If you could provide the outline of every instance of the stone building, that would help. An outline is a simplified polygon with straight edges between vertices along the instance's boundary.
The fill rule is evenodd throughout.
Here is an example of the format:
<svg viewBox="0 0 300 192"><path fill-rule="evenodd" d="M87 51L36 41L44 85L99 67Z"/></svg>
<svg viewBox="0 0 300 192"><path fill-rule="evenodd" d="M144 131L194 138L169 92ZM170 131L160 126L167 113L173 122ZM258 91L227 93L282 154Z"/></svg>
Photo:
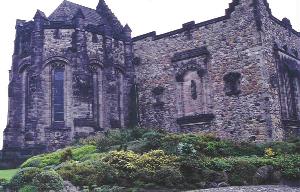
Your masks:
<svg viewBox="0 0 300 192"><path fill-rule="evenodd" d="M131 31L128 25L122 26L103 0L100 0L96 10L65 1L47 18L42 11L37 11L32 21L17 20L15 46L12 67L10 73L8 124L4 132L3 159L22 159L41 152L50 151L66 146L75 139L110 129L131 127L137 125L149 128L160 128L176 132L192 132L213 133L222 138L260 142L264 141L281 140L289 136L300 135L300 33L294 30L288 19L279 20L273 16L266 0L232 0L224 16L200 23L190 22L183 24L182 28L159 35L154 32L131 38Z"/></svg>

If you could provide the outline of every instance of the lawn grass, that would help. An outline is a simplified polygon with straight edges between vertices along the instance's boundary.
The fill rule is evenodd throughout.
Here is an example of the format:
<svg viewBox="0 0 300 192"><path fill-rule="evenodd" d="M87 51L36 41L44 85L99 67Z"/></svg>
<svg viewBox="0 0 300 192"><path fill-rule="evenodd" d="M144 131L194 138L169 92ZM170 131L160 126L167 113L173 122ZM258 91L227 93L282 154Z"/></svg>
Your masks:
<svg viewBox="0 0 300 192"><path fill-rule="evenodd" d="M11 169L7 170L0 170L0 178L6 179L9 180L15 175L18 170L19 169Z"/></svg>

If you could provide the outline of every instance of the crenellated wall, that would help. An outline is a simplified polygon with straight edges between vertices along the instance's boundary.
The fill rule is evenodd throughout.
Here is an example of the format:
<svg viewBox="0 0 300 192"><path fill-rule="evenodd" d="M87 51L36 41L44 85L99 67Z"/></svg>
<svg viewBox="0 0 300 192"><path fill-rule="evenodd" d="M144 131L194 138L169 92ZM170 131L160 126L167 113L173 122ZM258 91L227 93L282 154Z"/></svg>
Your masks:
<svg viewBox="0 0 300 192"><path fill-rule="evenodd" d="M192 22L187 23L180 29L159 35L154 32L133 38L134 44L135 63L139 93L139 107L142 125L154 128L165 128L171 131L189 131L212 132L221 137L239 140L252 140L259 141L280 140L284 138L280 110L280 102L278 96L279 87L273 88L270 80L276 72L275 65L275 57L273 47L276 38L284 44L288 44L295 49L297 42L299 43L299 34L292 29L283 27L281 21L277 21L274 17L268 16L267 5L265 1L234 0L224 16L201 23L196 24ZM198 87L198 97L203 98L201 104L193 103L201 109L193 113L191 108L192 95L190 83L178 81L177 76L181 74L186 74L192 71L197 71L202 82L198 82L205 88ZM152 91L161 86L164 90L160 96L161 102L157 105L157 96ZM195 49L203 49L208 53L195 53ZM238 89L231 93L227 93L228 87ZM180 85L189 83L187 87ZM190 97L190 101L182 98ZM183 58L176 59L178 55ZM182 112L183 108L187 113Z"/></svg>

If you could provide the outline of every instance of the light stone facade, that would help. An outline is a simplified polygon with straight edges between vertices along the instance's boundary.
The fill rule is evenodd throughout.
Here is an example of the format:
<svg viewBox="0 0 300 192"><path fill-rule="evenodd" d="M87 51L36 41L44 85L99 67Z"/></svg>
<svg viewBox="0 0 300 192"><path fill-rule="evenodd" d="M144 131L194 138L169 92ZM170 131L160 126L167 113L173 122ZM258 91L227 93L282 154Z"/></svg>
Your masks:
<svg viewBox="0 0 300 192"><path fill-rule="evenodd" d="M132 127L137 125L148 128L160 128L174 132L191 132L212 133L221 138L260 142L279 140L300 134L300 33L294 30L288 19L278 20L273 16L266 0L233 0L224 16L200 23L190 22L183 24L181 29L158 35L154 31L131 39L131 31L128 25L122 26L103 0L100 0L96 10L65 1L48 17L38 10L33 21L17 21L15 47L12 68L10 72L8 124L4 134L3 160L17 159L17 161L38 153L56 150L69 144L75 139L111 129Z"/></svg>
<svg viewBox="0 0 300 192"><path fill-rule="evenodd" d="M215 19L196 24L192 22L187 23L180 29L159 35L153 32L133 38L136 79L139 91L139 102L140 120L143 127L162 128L173 131L213 133L222 138L228 138L236 140L247 140L260 142L277 140L281 140L289 136L299 136L299 68L300 34L292 28L288 19L281 21L272 16L267 1L263 0L234 0L226 11L226 15ZM295 89L293 94L292 91L283 92L282 72L278 67L284 65L295 80L295 85L287 85ZM296 115L289 117L283 104L288 96L294 102ZM159 106L154 91L158 86L161 90ZM196 92L197 98L193 100L193 88Z"/></svg>

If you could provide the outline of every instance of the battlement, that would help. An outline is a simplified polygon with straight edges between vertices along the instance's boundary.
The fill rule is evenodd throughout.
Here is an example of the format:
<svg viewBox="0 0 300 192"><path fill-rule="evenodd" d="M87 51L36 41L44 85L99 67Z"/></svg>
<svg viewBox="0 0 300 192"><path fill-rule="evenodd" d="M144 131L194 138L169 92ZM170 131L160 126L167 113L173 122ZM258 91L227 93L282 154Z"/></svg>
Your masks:
<svg viewBox="0 0 300 192"><path fill-rule="evenodd" d="M205 21L198 23L194 23L196 22L192 21L182 24L182 28L171 31L162 34L156 35L158 34L154 31L144 34L132 38L133 42L141 40L147 38L151 37L153 41L164 38L181 33L186 32L193 29L206 26L211 25L215 23L225 21L231 18L231 14L235 11L236 6L240 5L240 0L234 0L229 4L229 9L228 7L225 11L225 15ZM296 31L292 26L290 22L287 18L283 18L282 20L277 19L275 16L274 17L267 1L267 0L261 0L262 5L264 5L270 19L282 27L283 27L292 33L299 37L300 37L300 32ZM261 28L262 23L261 18L262 20L261 10L259 10L259 6L260 0L253 0L251 7L253 7L253 12L256 23L257 28L260 32Z"/></svg>

